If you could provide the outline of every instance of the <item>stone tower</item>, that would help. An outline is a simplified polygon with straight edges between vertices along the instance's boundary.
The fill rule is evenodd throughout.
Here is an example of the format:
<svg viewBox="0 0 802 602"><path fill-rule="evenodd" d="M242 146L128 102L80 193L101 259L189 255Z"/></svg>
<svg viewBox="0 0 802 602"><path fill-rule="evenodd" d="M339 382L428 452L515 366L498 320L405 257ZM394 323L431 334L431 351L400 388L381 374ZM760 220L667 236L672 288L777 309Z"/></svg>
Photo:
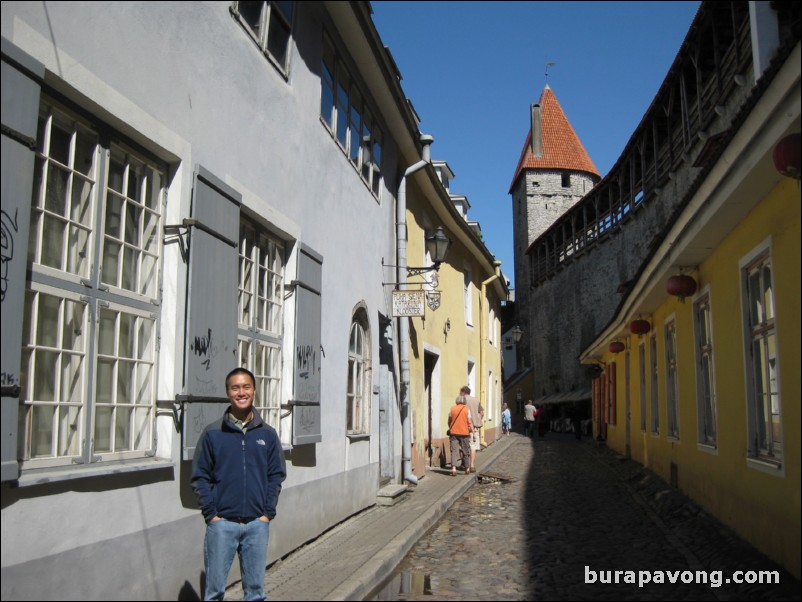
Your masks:
<svg viewBox="0 0 802 602"><path fill-rule="evenodd" d="M531 126L515 172L509 192L513 198L513 214L516 314L528 305L530 281L529 265L526 252L531 243L544 233L556 220L586 194L600 179L599 173L564 113L551 88L547 84L543 89L539 102L531 106Z"/></svg>

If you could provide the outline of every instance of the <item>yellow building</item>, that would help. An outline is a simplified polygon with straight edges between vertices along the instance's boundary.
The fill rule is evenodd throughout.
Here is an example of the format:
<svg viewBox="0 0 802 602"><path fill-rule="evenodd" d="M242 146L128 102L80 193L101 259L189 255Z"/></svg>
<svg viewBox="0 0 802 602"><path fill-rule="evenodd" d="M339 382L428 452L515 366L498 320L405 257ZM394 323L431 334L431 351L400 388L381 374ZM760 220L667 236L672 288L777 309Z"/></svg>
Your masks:
<svg viewBox="0 0 802 602"><path fill-rule="evenodd" d="M772 158L775 149L790 134L796 134L796 160L799 156L800 108L800 49L799 42L782 63L769 69L731 128L724 149L676 219L667 227L609 325L581 355L582 363L599 365L601 376L594 381L594 431L614 449L631 456L680 489L799 579L800 573L800 259L800 182L777 172ZM680 275L694 279L684 299L668 293ZM631 334L630 325L637 319L648 320L651 329L643 335Z"/></svg>
<svg viewBox="0 0 802 602"><path fill-rule="evenodd" d="M432 266L432 258L427 254L425 241L439 226L451 241L447 256L439 268L408 279L409 288L426 290L427 304L424 317L409 317L409 395L411 410L412 466L415 477L423 477L427 466L439 467L450 461L446 432L448 413L462 385L468 385L485 408L484 442L490 444L500 431L500 417L502 400L502 383L500 305L508 296L507 282L500 270L500 264L482 242L478 224L467 220L467 198L449 193L449 181L454 175L444 162L435 161L408 178L407 222L407 263L411 266Z"/></svg>

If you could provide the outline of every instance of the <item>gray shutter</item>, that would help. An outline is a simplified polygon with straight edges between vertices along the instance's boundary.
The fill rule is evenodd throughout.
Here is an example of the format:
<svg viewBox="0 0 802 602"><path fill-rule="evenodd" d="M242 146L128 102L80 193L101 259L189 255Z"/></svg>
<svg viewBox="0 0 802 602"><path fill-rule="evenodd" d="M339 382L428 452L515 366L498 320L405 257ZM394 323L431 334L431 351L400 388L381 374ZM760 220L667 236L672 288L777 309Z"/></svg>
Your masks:
<svg viewBox="0 0 802 602"><path fill-rule="evenodd" d="M183 425L183 456L185 460L192 459L197 441L205 426L220 417L226 408L225 377L237 364L238 247L240 194L199 166L195 177L190 225L189 254L189 273L187 289L187 314L186 321L184 387L186 404Z"/></svg>
<svg viewBox="0 0 802 602"><path fill-rule="evenodd" d="M40 94L40 83L36 80L44 77L45 67L2 38L2 71L0 76L2 88L2 285L1 299L3 320L2 349L2 467L0 471L2 481L15 480L19 475L17 448L21 349L26 280L27 254L34 164Z"/></svg>
<svg viewBox="0 0 802 602"><path fill-rule="evenodd" d="M322 257L309 248L302 244L299 249L298 270L298 279L296 283L296 296L295 349L293 364L294 384L293 417L293 445L321 442L321 361L322 357L321 334L321 315Z"/></svg>

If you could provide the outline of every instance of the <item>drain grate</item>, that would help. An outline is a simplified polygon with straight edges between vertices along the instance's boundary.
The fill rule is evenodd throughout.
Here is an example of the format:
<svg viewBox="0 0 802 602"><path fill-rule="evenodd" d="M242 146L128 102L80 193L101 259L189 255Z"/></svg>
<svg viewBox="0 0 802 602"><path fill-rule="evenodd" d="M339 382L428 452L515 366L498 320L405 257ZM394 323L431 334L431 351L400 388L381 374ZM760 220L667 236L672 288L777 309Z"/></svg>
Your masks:
<svg viewBox="0 0 802 602"><path fill-rule="evenodd" d="M507 483L515 481L516 479L507 475L501 473L489 472L477 472L477 481L482 484L503 483Z"/></svg>

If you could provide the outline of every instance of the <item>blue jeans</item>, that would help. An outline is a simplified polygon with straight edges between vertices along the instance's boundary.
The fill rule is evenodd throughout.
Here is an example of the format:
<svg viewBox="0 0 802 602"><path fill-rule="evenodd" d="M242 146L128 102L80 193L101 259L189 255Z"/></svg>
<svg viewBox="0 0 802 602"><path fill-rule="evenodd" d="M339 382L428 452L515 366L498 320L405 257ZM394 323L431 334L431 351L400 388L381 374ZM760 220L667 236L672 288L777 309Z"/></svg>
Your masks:
<svg viewBox="0 0 802 602"><path fill-rule="evenodd" d="M245 524L221 519L207 524L204 546L204 557L206 576L204 600L223 600L227 578L236 552L239 556L244 600L265 600L264 585L270 523L255 519Z"/></svg>

